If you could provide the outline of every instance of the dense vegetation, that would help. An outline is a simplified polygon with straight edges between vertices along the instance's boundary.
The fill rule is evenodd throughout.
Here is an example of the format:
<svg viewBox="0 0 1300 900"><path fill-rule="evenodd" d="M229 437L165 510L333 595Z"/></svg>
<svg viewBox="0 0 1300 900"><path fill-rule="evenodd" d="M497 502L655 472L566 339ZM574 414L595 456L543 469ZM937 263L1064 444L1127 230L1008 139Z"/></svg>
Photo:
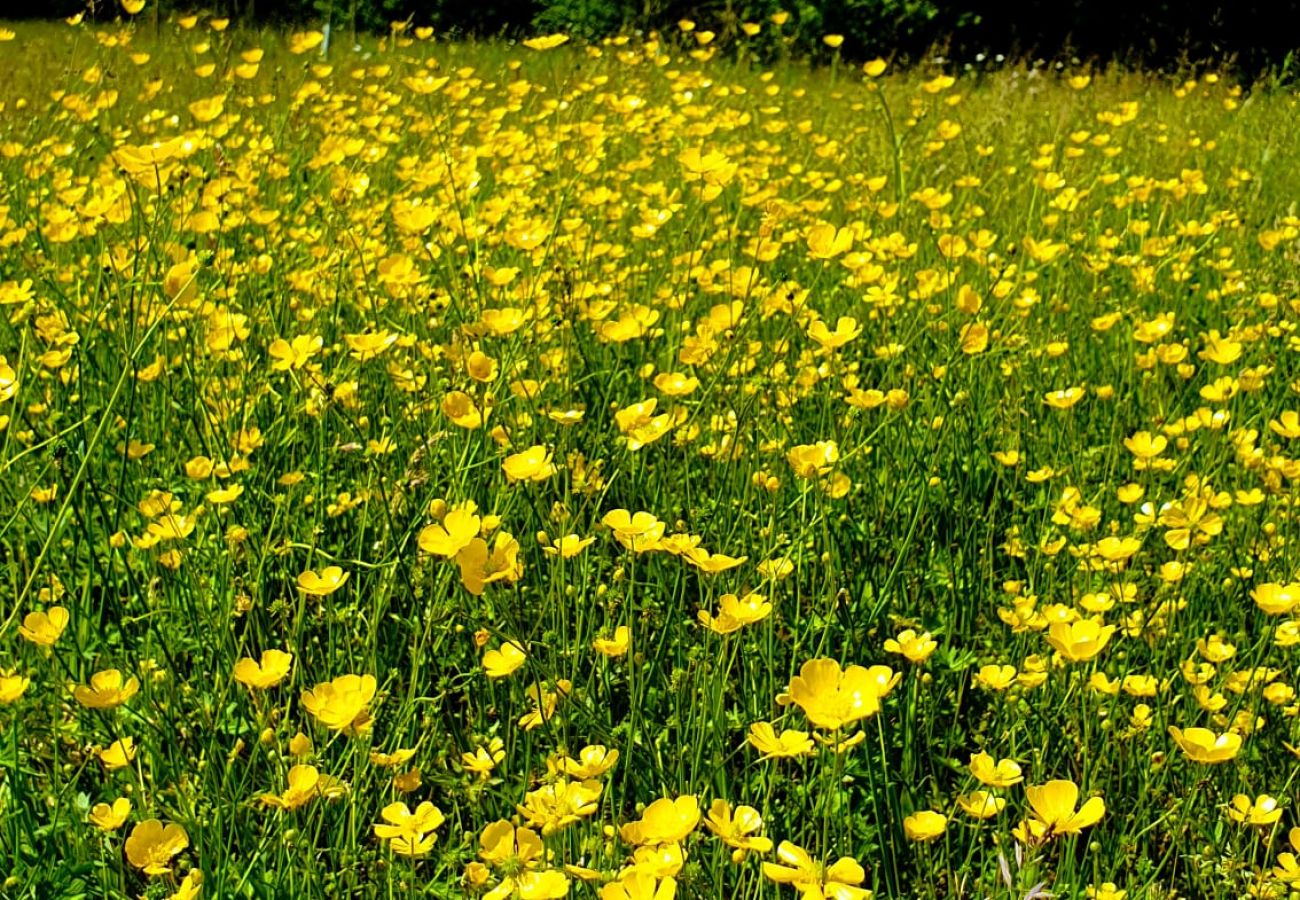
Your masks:
<svg viewBox="0 0 1300 900"><path fill-rule="evenodd" d="M777 66L697 24L660 39L445 42L423 25L327 49L320 31L253 31L207 15L161 16L132 0L136 21L0 27L0 732L0 894L7 898L140 897L836 898L1285 898L1300 885L1298 771L1300 408L1296 97L1277 86L1250 90L1216 72L1170 78L1077 68L965 75L867 62Z"/></svg>
<svg viewBox="0 0 1300 900"><path fill-rule="evenodd" d="M745 52L775 59L792 53L825 61L829 56L822 38L829 33L843 38L840 55L861 61L878 55L893 59L919 59L940 52L957 65L984 67L1005 58L1120 63L1175 70L1190 63L1225 63L1253 78L1264 71L1291 75L1296 41L1288 23L1300 21L1300 0L1016 0L635 0L347 0L211 0L205 8L240 25L326 23L346 33L386 31L393 20L434 27L440 36L524 36L541 31L559 31L594 38L620 33L670 31L684 18L718 35L724 48L738 47L734 39L745 34ZM10 0L7 15L43 17L73 15L85 9L86 0ZM160 0L147 15L159 26L170 12L186 12L191 6L178 0ZM121 14L116 0L91 0L90 17L107 21ZM747 30L760 23L763 31L747 35Z"/></svg>

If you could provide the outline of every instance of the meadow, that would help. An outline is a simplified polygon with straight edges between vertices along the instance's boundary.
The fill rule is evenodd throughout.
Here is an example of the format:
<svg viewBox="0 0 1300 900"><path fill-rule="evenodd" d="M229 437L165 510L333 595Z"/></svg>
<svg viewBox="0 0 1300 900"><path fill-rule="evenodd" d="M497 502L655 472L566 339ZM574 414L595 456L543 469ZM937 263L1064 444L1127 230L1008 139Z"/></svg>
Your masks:
<svg viewBox="0 0 1300 900"><path fill-rule="evenodd" d="M1293 898L1300 895L1300 524L1300 331L1300 152L1296 90L1285 83L1240 84L1214 67L1171 75L1023 64L957 74L935 65L764 60L688 21L672 35L457 43L403 23L382 39L240 29L198 14L154 21L0 24L0 897L11 898L803 898Z"/></svg>

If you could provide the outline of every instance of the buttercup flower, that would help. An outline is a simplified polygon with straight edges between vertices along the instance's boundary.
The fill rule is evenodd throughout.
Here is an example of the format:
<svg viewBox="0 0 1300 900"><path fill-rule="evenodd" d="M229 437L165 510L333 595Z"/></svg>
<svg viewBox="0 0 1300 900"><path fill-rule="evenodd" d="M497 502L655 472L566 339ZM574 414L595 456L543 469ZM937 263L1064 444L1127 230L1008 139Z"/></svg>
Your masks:
<svg viewBox="0 0 1300 900"><path fill-rule="evenodd" d="M1218 734L1201 727L1182 729L1169 725L1168 732L1178 746L1188 758L1195 762L1206 764L1218 764L1233 759L1241 749L1242 739L1240 735L1232 732Z"/></svg>
<svg viewBox="0 0 1300 900"><path fill-rule="evenodd" d="M276 649L269 649L262 652L260 662L247 657L240 659L234 667L233 676L236 681L251 688L262 689L270 688L282 681L288 674L292 665L293 655L287 652Z"/></svg>
<svg viewBox="0 0 1300 900"><path fill-rule="evenodd" d="M921 842L930 841L939 837L945 832L947 825L947 817L942 814L932 810L922 810L905 818L903 824L905 834L911 840Z"/></svg>
<svg viewBox="0 0 1300 900"><path fill-rule="evenodd" d="M12 669L0 669L0 704L10 704L16 702L26 691L31 683L30 679L17 673Z"/></svg>
<svg viewBox="0 0 1300 900"><path fill-rule="evenodd" d="M830 659L815 659L804 663L799 674L790 683L789 698L800 707L815 726L830 729L837 729L879 712L881 699L890 692L899 679L888 667L874 666L869 670L861 666L854 665L842 670L838 662Z"/></svg>
<svg viewBox="0 0 1300 900"><path fill-rule="evenodd" d="M328 596L337 590L347 581L349 574L338 566L329 566L319 570L306 570L298 576L297 583L298 590L309 596L320 597Z"/></svg>
<svg viewBox="0 0 1300 900"><path fill-rule="evenodd" d="M700 819L700 812L696 796L685 795L675 798L662 798L651 803L645 810L640 820L623 826L620 833L626 842L639 845L654 845L680 842L694 830Z"/></svg>
<svg viewBox="0 0 1300 900"><path fill-rule="evenodd" d="M1079 790L1073 782L1066 780L1054 780L1041 785L1027 787L1026 794L1034 815L1022 823L1015 831L1017 838L1026 843L1037 843L1056 836L1074 834L1097 823L1105 813L1105 802L1099 797L1092 797L1076 810Z"/></svg>
<svg viewBox="0 0 1300 900"><path fill-rule="evenodd" d="M135 676L124 678L122 673L116 668L97 672L91 678L89 684L76 686L73 692L75 699L83 706L94 709L110 709L124 704L139 691L140 683Z"/></svg>
<svg viewBox="0 0 1300 900"><path fill-rule="evenodd" d="M302 692L301 699L304 708L327 728L354 736L368 729L370 722L368 706L375 696L377 685L375 676L348 674L339 677L330 682L319 683L313 688Z"/></svg>
<svg viewBox="0 0 1300 900"><path fill-rule="evenodd" d="M295 765L288 771L287 786L282 794L265 793L258 796L264 806L285 810L295 810L317 797L332 799L342 796L346 793L346 785L331 776L321 775L315 767L310 765Z"/></svg>
<svg viewBox="0 0 1300 900"><path fill-rule="evenodd" d="M159 819L148 819L137 824L125 842L125 851L128 861L135 867L152 876L163 875L169 871L172 859L189 846L188 835L183 827L175 823L164 825Z"/></svg>
<svg viewBox="0 0 1300 900"><path fill-rule="evenodd" d="M769 879L779 884L789 884L796 888L804 898L835 898L839 900L871 900L871 891L858 887L867 875L862 867L852 857L841 857L833 863L824 867L813 859L807 851L788 841L782 841L776 850L780 863L763 862L762 873Z"/></svg>
<svg viewBox="0 0 1300 900"><path fill-rule="evenodd" d="M32 612L27 614L18 629L20 636L33 643L43 646L52 646L59 638L69 622L70 615L66 607L54 606L42 612Z"/></svg>
<svg viewBox="0 0 1300 900"><path fill-rule="evenodd" d="M121 827L126 821L132 808L131 800L125 798L117 798L111 804L99 803L92 808L89 817L92 824L104 831L113 831Z"/></svg>

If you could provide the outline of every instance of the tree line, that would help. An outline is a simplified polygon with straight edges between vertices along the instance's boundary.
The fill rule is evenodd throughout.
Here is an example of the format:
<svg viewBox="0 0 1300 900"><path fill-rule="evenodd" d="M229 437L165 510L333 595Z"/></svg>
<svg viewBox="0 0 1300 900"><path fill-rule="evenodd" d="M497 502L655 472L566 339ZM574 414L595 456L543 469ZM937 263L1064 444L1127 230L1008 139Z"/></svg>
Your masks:
<svg viewBox="0 0 1300 900"><path fill-rule="evenodd" d="M1293 26L1300 18L1300 0L909 0L539 0L261 0L150 0L162 15L193 11L228 17L236 25L328 23L333 27L374 33L386 30L396 21L432 27L445 37L516 37L541 31L562 31L590 39L618 32L676 31L682 19L713 33L722 48L744 41L750 54L827 56L833 52L851 59L880 56L912 61L939 53L955 64L995 64L1005 59L1117 63L1146 68L1175 69L1207 62L1233 65L1251 75L1267 70L1288 75L1299 38ZM2 0L0 17L21 18L68 16L86 9L86 0ZM117 0L92 0L91 17L104 20L118 14ZM833 51L824 40L829 34L843 39Z"/></svg>

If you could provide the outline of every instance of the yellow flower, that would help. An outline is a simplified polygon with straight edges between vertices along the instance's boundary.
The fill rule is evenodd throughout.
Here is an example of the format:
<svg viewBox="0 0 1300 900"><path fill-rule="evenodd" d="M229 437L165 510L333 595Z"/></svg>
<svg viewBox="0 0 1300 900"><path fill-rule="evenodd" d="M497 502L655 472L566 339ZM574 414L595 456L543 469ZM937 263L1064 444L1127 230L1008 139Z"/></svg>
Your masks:
<svg viewBox="0 0 1300 900"><path fill-rule="evenodd" d="M724 594L719 599L720 611L716 618L703 609L698 612L698 620L717 634L724 635L732 633L747 625L763 620L772 612L772 605L764 596L751 592L741 598L734 594Z"/></svg>
<svg viewBox="0 0 1300 900"><path fill-rule="evenodd" d="M304 368L323 347L323 338L317 335L299 335L289 341L277 339L268 344L267 353L272 358L271 369L277 371L298 370Z"/></svg>
<svg viewBox="0 0 1300 900"><path fill-rule="evenodd" d="M338 590L347 580L350 575L338 566L329 566L318 571L314 570L307 570L299 575L296 582L299 591L308 596L324 597Z"/></svg>
<svg viewBox="0 0 1300 900"><path fill-rule="evenodd" d="M1006 689L1016 682L1017 670L1013 665L1003 665L989 664L981 667L976 674L976 682L981 686L994 691L1001 691Z"/></svg>
<svg viewBox="0 0 1300 900"><path fill-rule="evenodd" d="M1097 541L1093 548L1094 555L1107 563L1117 566L1126 562L1136 554L1141 546L1141 540L1133 537L1124 537L1108 536Z"/></svg>
<svg viewBox="0 0 1300 900"><path fill-rule="evenodd" d="M698 388L700 383L695 377L682 373L675 372L671 373L664 372L657 375L653 381L655 388L666 395L672 397L684 396L692 393Z"/></svg>
<svg viewBox="0 0 1300 900"><path fill-rule="evenodd" d="M811 323L808 329L808 336L825 349L837 349L847 344L861 334L862 326L852 316L840 316L837 321L835 330L831 331L824 321L820 318Z"/></svg>
<svg viewBox="0 0 1300 900"><path fill-rule="evenodd" d="M418 789L422 783L422 776L419 768L413 768L406 772L394 775L392 780L395 790L401 793L411 793Z"/></svg>
<svg viewBox="0 0 1300 900"><path fill-rule="evenodd" d="M517 829L508 820L499 820L486 826L479 836L479 857L494 867L516 868L534 863L545 857L545 848L539 835L531 829L522 827Z"/></svg>
<svg viewBox="0 0 1300 900"><path fill-rule="evenodd" d="M1153 435L1147 431L1140 431L1129 437L1124 439L1124 446L1139 460L1149 460L1159 456L1167 448L1168 440L1162 435Z"/></svg>
<svg viewBox="0 0 1300 900"><path fill-rule="evenodd" d="M558 539L548 546L543 547L543 552L549 556L558 556L564 559L572 559L595 541L595 537L582 537L576 534L568 534Z"/></svg>
<svg viewBox="0 0 1300 900"><path fill-rule="evenodd" d="M737 567L747 561L748 556L734 557L719 553L711 553L702 547L696 546L690 546L681 551L678 555L683 559L701 571L708 574L715 574ZM670 549L666 540L663 549Z"/></svg>
<svg viewBox="0 0 1300 900"><path fill-rule="evenodd" d="M304 732L298 731L288 744L288 750L290 755L295 758L306 758L312 755L314 751L313 745L311 740Z"/></svg>
<svg viewBox="0 0 1300 900"><path fill-rule="evenodd" d="M345 340L351 351L350 355L358 361L363 362L376 358L396 343L398 336L386 331L345 334Z"/></svg>
<svg viewBox="0 0 1300 900"><path fill-rule="evenodd" d="M466 752L461 755L462 764L467 770L475 773L482 779L487 779L492 771L505 758L504 743L500 738L492 738L488 745L478 747L472 752Z"/></svg>
<svg viewBox="0 0 1300 900"><path fill-rule="evenodd" d="M509 456L502 462L502 469L511 483L522 481L542 482L555 474L556 468L553 464L551 455L543 445L535 445L524 451Z"/></svg>
<svg viewBox="0 0 1300 900"><path fill-rule="evenodd" d="M694 795L684 795L674 798L660 798L646 807L640 820L623 825L619 833L625 842L636 845L655 845L677 843L694 831L700 820L700 811L697 799Z"/></svg>
<svg viewBox="0 0 1300 900"><path fill-rule="evenodd" d="M1203 727L1192 727L1184 730L1174 726L1169 726L1168 732L1178 746L1189 759L1202 764L1219 764L1233 759L1239 752L1242 742L1241 736L1234 732L1217 734Z"/></svg>
<svg viewBox="0 0 1300 900"><path fill-rule="evenodd" d="M794 562L786 557L782 557L763 561L757 565L757 569L760 575L766 579L777 580L784 579L794 572Z"/></svg>
<svg viewBox="0 0 1300 900"><path fill-rule="evenodd" d="M756 722L749 727L748 743L760 752L762 759L798 757L811 755L815 752L813 742L807 732L785 729L778 736L773 725L767 722Z"/></svg>
<svg viewBox="0 0 1300 900"><path fill-rule="evenodd" d="M150 875L162 875L169 871L172 858L186 849L189 845L188 836L182 826L173 822L165 826L156 818L137 823L125 843L126 856L132 865Z"/></svg>
<svg viewBox="0 0 1300 900"><path fill-rule="evenodd" d="M214 490L209 492L205 495L205 499L210 503L214 505L221 505L232 503L242 495L244 491L244 486L235 484L228 487Z"/></svg>
<svg viewBox="0 0 1300 900"><path fill-rule="evenodd" d="M1287 615L1300 604L1300 583L1290 583L1283 585L1276 583L1261 583L1251 590L1251 596L1261 611L1268 615Z"/></svg>
<svg viewBox="0 0 1300 900"><path fill-rule="evenodd" d="M447 512L441 524L431 524L422 529L418 538L419 546L424 552L448 558L453 558L472 542L479 533L482 522L472 506L461 506Z"/></svg>
<svg viewBox="0 0 1300 900"><path fill-rule="evenodd" d="M142 11L145 5L145 0L121 0L121 4L123 9L127 14L132 16L136 15Z"/></svg>
<svg viewBox="0 0 1300 900"><path fill-rule="evenodd" d="M200 869L191 869L182 880L176 892L169 896L167 900L197 900L201 896L203 875Z"/></svg>
<svg viewBox="0 0 1300 900"><path fill-rule="evenodd" d="M941 836L946 830L948 819L942 814L932 810L922 810L904 818L903 823L904 832L909 840L920 842L931 841Z"/></svg>
<svg viewBox="0 0 1300 900"><path fill-rule="evenodd" d="M1044 396L1044 400L1047 405L1056 409L1069 409L1078 403L1084 396L1084 389L1077 387L1070 388L1049 392Z"/></svg>
<svg viewBox="0 0 1300 900"><path fill-rule="evenodd" d="M835 441L819 441L813 444L795 446L787 452L787 460L796 476L807 479L828 473L840 457Z"/></svg>
<svg viewBox="0 0 1300 900"><path fill-rule="evenodd" d="M523 45L533 50L542 51L557 47L569 41L569 36L562 33L556 33L548 35L536 37L524 40Z"/></svg>
<svg viewBox="0 0 1300 900"><path fill-rule="evenodd" d="M388 805L380 812L385 823L373 825L375 836L390 842L393 851L401 855L414 856L422 855L431 849L436 838L432 833L443 824L445 817L435 805L428 801L421 802L413 812L404 802L399 801Z"/></svg>
<svg viewBox="0 0 1300 900"><path fill-rule="evenodd" d="M134 760L137 751L132 737L126 737L117 740L98 753L98 757L106 770L113 771L126 767Z"/></svg>
<svg viewBox="0 0 1300 900"><path fill-rule="evenodd" d="M507 897L516 897L520 900L557 900L568 896L570 891L570 882L567 876L555 869L540 870L528 869L508 876L493 890L484 895L484 900L496 900Z"/></svg>
<svg viewBox="0 0 1300 900"><path fill-rule="evenodd" d="M863 71L868 77L873 78L879 77L886 70L888 63L884 60L878 57L864 63L863 67Z"/></svg>
<svg viewBox="0 0 1300 900"><path fill-rule="evenodd" d="M203 123L211 122L220 116L224 109L225 96L218 95L213 97L199 99L190 103L187 108L196 121Z"/></svg>
<svg viewBox="0 0 1300 900"><path fill-rule="evenodd" d="M481 427L491 411L490 406L480 410L470 395L462 391L451 391L443 397L440 406L442 413L457 426L469 430L474 430Z"/></svg>
<svg viewBox="0 0 1300 900"><path fill-rule="evenodd" d="M1279 880L1292 885L1300 884L1300 863L1295 855L1300 852L1300 827L1292 827L1288 834L1288 840L1291 847L1295 852L1283 852L1278 855L1278 866L1273 869L1274 876Z"/></svg>
<svg viewBox="0 0 1300 900"><path fill-rule="evenodd" d="M1234 821L1239 823L1260 826L1271 826L1280 820L1283 811L1274 797L1262 794L1258 796L1252 801L1248 795L1237 793L1232 799L1228 808L1228 815Z"/></svg>
<svg viewBox="0 0 1300 900"><path fill-rule="evenodd" d="M404 764L413 758L416 750L407 748L400 748L390 753L385 753L372 749L369 754L369 760L374 765L387 768L395 767Z"/></svg>
<svg viewBox="0 0 1300 900"><path fill-rule="evenodd" d="M523 577L523 566L519 559L519 543L512 535L503 531L496 534L491 549L482 538L473 538L466 547L457 554L456 559L463 586L475 596L482 595L486 585L501 582L511 584Z"/></svg>
<svg viewBox="0 0 1300 900"><path fill-rule="evenodd" d="M346 674L329 682L319 683L312 689L303 691L300 698L305 709L327 728L354 736L364 732L370 725L368 706L376 693L377 683L373 675Z"/></svg>
<svg viewBox="0 0 1300 900"><path fill-rule="evenodd" d="M822 40L825 45L833 49L839 48L844 43L844 36L839 34L828 34L823 36Z"/></svg>
<svg viewBox="0 0 1300 900"><path fill-rule="evenodd" d="M747 852L767 853L773 846L771 839L755 834L763 827L763 820L758 810L746 805L737 806L734 810L726 800L719 798L712 802L705 820L706 827L737 853L733 855L733 860L738 861Z"/></svg>
<svg viewBox="0 0 1300 900"><path fill-rule="evenodd" d="M18 630L21 637L33 643L43 646L51 646L57 641L68 624L69 614L66 608L59 606L54 606L43 612L32 612L27 614Z"/></svg>
<svg viewBox="0 0 1300 900"><path fill-rule="evenodd" d="M617 658L626 654L630 645L630 629L626 626L616 626L613 636L609 638L598 637L593 641L592 646L594 650L609 658Z"/></svg>
<svg viewBox="0 0 1300 900"><path fill-rule="evenodd" d="M816 900L820 898L832 898L836 900L870 900L872 893L857 886L866 878L866 872L852 857L842 857L826 868L814 860L807 851L788 841L782 841L776 852L781 864L765 862L762 867L764 876L779 884L789 884L796 888L806 900Z"/></svg>
<svg viewBox="0 0 1300 900"><path fill-rule="evenodd" d="M810 258L822 260L831 259L848 251L852 247L854 236L850 228L836 228L832 223L820 222L810 227L807 234L807 240Z"/></svg>
<svg viewBox="0 0 1300 900"><path fill-rule="evenodd" d="M1270 420L1269 425L1270 430L1281 437L1288 439L1300 438L1300 413L1294 410L1287 410L1282 413L1278 419Z"/></svg>
<svg viewBox="0 0 1300 900"><path fill-rule="evenodd" d="M293 654L276 649L268 649L261 653L260 663L248 657L240 659L234 666L233 676L236 681L251 688L266 689L276 685L288 675L292 664Z"/></svg>
<svg viewBox="0 0 1300 900"><path fill-rule="evenodd" d="M516 809L532 827L540 828L544 836L548 835L559 829L592 815L598 810L598 802L603 789L601 784L595 780L571 781L566 778L561 778L527 793L523 804L517 804Z"/></svg>
<svg viewBox="0 0 1300 900"><path fill-rule="evenodd" d="M15 702L23 695L30 685L30 679L16 673L15 669L0 669L0 704L10 704Z"/></svg>
<svg viewBox="0 0 1300 900"><path fill-rule="evenodd" d="M676 883L674 877L668 876L660 880L652 873L633 868L623 873L619 880L604 885L599 892L599 900L674 900L676 893Z"/></svg>
<svg viewBox="0 0 1300 900"><path fill-rule="evenodd" d="M914 629L905 629L899 633L896 639L887 639L884 643L884 648L887 652L902 655L910 662L917 664L925 662L938 646L929 631L918 634Z"/></svg>
<svg viewBox="0 0 1300 900"><path fill-rule="evenodd" d="M99 803L94 806L89 814L89 818L92 824L104 831L112 831L121 827L126 821L132 808L131 800L125 798L116 798L111 805L104 803Z"/></svg>
<svg viewBox="0 0 1300 900"><path fill-rule="evenodd" d="M1086 889L1086 897L1090 900L1126 900L1128 893L1126 890L1120 889L1112 882L1108 881L1096 886L1088 886Z"/></svg>
<svg viewBox="0 0 1300 900"><path fill-rule="evenodd" d="M1005 788L1020 783L1023 779L1021 766L1012 759L1003 759L995 762L991 755L982 751L970 757L969 768L972 775L983 784L990 787Z"/></svg>
<svg viewBox="0 0 1300 900"><path fill-rule="evenodd" d="M9 363L4 356L0 355L0 403L10 400L16 395L19 386L17 373ZM3 296L3 290L0 288L0 296Z"/></svg>
<svg viewBox="0 0 1300 900"><path fill-rule="evenodd" d="M1052 624L1046 636L1048 643L1059 653L1068 660L1076 662L1089 660L1096 656L1106 645L1116 629L1114 625L1105 625L1097 618L1075 620L1069 623L1057 622Z"/></svg>
<svg viewBox="0 0 1300 900"><path fill-rule="evenodd" d="M264 806L285 810L294 810L304 805L317 796L333 799L345 795L347 788L342 782L328 775L321 775L315 767L310 765L294 765L288 772L286 790L280 795L265 793L258 796Z"/></svg>
<svg viewBox="0 0 1300 900"><path fill-rule="evenodd" d="M813 734L814 740L830 748L835 754L840 755L864 742L866 738L866 732L859 728L855 733L842 740L838 740L833 736L828 736L818 733Z"/></svg>
<svg viewBox="0 0 1300 900"><path fill-rule="evenodd" d="M140 685L139 681L134 675L124 680L122 672L113 668L92 674L89 685L79 685L74 688L74 698L83 706L93 709L110 709L122 705L138 692Z"/></svg>
<svg viewBox="0 0 1300 900"><path fill-rule="evenodd" d="M296 32L290 36L289 45L290 52L296 55L300 55L318 47L324 41L324 35L321 31Z"/></svg>
<svg viewBox="0 0 1300 900"><path fill-rule="evenodd" d="M685 862L685 855L681 843L667 843L634 847L630 869L653 875L656 878L674 878L679 875Z"/></svg>
<svg viewBox="0 0 1300 900"><path fill-rule="evenodd" d="M499 648L486 651L482 658L482 665L489 678L497 679L506 677L521 667L527 658L526 652L517 644L513 642L505 642Z"/></svg>
<svg viewBox="0 0 1300 900"><path fill-rule="evenodd" d="M1130 716L1130 726L1137 730L1144 730L1150 728L1153 722L1153 714L1149 705L1142 703L1138 703L1134 708Z"/></svg>
<svg viewBox="0 0 1300 900"><path fill-rule="evenodd" d="M971 322L962 325L958 334L959 346L964 354L973 356L984 352L989 346L989 332L987 326L980 322Z"/></svg>
<svg viewBox="0 0 1300 900"><path fill-rule="evenodd" d="M821 728L836 729L879 712L881 699L889 693L900 678L886 666L873 666L870 670L855 664L842 671L839 663L831 659L824 658L806 661L802 666L799 674L790 683L789 698L801 707L811 723Z"/></svg>
<svg viewBox="0 0 1300 900"><path fill-rule="evenodd" d="M587 745L581 749L578 759L566 758L562 761L565 774L574 778L585 780L599 777L609 771L616 763L619 757L619 751L615 749L609 749L602 745Z"/></svg>
<svg viewBox="0 0 1300 900"><path fill-rule="evenodd" d="M1077 833L1097 823L1105 813L1105 802L1099 797L1092 797L1076 810L1079 792L1077 786L1070 780L1053 780L1043 785L1031 786L1026 789L1026 794L1034 814L1013 831L1017 838L1025 843L1040 843L1052 837Z"/></svg>
<svg viewBox="0 0 1300 900"><path fill-rule="evenodd" d="M976 790L967 794L959 795L956 799L957 805L968 815L977 819L988 819L1000 813L1007 803L1004 799L984 790Z"/></svg>
<svg viewBox="0 0 1300 900"><path fill-rule="evenodd" d="M602 523L611 529L616 540L627 549L637 553L656 549L665 531L664 523L648 512L638 512L634 515L625 509L615 509L607 513L602 519Z"/></svg>

